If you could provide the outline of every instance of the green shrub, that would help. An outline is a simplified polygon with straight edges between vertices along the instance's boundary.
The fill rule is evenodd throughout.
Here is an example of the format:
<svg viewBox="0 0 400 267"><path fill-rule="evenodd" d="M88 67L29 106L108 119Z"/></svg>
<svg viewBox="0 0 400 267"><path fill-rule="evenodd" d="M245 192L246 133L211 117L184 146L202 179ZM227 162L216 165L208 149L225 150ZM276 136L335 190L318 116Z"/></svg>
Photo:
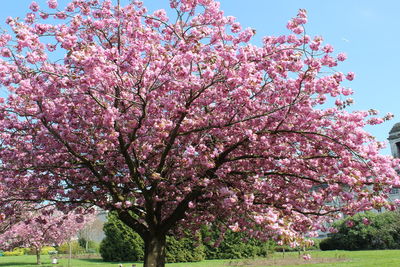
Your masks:
<svg viewBox="0 0 400 267"><path fill-rule="evenodd" d="M335 250L339 247L341 246L335 237L335 239L330 238L332 237L328 237L321 240L320 245L320 249L324 251L329 250Z"/></svg>
<svg viewBox="0 0 400 267"><path fill-rule="evenodd" d="M57 251L56 250L54 247L48 246L46 246L41 249L41 253L39 254L44 255L49 255L49 252L53 251Z"/></svg>
<svg viewBox="0 0 400 267"><path fill-rule="evenodd" d="M379 213L367 212L358 214L352 217L348 217L335 223L334 225L338 232L321 241L320 246L320 250L333 250L337 249L350 250L360 250L383 249L400 249L400 214L397 212L389 212ZM368 219L368 224L363 221ZM351 226L347 225L354 224Z"/></svg>
<svg viewBox="0 0 400 267"><path fill-rule="evenodd" d="M170 263L179 262L191 262L200 261L205 259L205 249L201 242L201 238L199 234L196 238L184 238L178 239L171 236L167 236L166 255L166 261Z"/></svg>
<svg viewBox="0 0 400 267"><path fill-rule="evenodd" d="M28 248L18 248L23 251L24 255L29 255L29 253L34 249Z"/></svg>
<svg viewBox="0 0 400 267"><path fill-rule="evenodd" d="M140 236L130 228L128 227L114 215L111 212L108 216L108 221L104 226L105 237L100 245L100 253L104 261L132 261L143 260L144 254L144 243ZM171 236L167 236L166 243L166 262L190 262L204 260L204 248L201 244L200 240L200 236L193 238L186 238L178 239Z"/></svg>
<svg viewBox="0 0 400 267"><path fill-rule="evenodd" d="M5 256L22 256L23 254L22 252L18 251L6 251L2 254Z"/></svg>
<svg viewBox="0 0 400 267"><path fill-rule="evenodd" d="M3 253L5 257L6 256L20 256L25 255L27 250L26 248L21 248L17 247L15 248L11 251L7 251Z"/></svg>
<svg viewBox="0 0 400 267"><path fill-rule="evenodd" d="M261 257L265 257L274 252L275 243L271 241L263 242L253 238L248 238L245 233L234 232L229 230L225 233L224 238L219 245L220 246L215 246L215 244L220 237L220 232L213 227L209 228L204 227L202 231L203 239L208 241L204 242L205 248L206 259L229 259L250 258L259 256Z"/></svg>
<svg viewBox="0 0 400 267"><path fill-rule="evenodd" d="M100 253L104 261L133 261L142 260L144 256L144 244L140 236L116 217L113 213L108 213L108 221L104 225L104 229L105 237L100 244Z"/></svg>
<svg viewBox="0 0 400 267"><path fill-rule="evenodd" d="M260 257L265 257L274 252L275 244L273 241L263 242L253 238L249 238L243 233L236 233L230 230L225 234L225 238L218 248L212 245L218 240L220 235L218 230L213 227L204 227L200 234L194 237L177 238L172 236L167 236L166 243L166 262L172 263L175 262L189 262L200 261L204 259L230 259ZM144 243L140 236L122 222L113 214L109 212L108 221L104 225L105 238L100 245L100 253L104 261L132 261L143 260L144 254ZM201 241L207 239L207 242Z"/></svg>

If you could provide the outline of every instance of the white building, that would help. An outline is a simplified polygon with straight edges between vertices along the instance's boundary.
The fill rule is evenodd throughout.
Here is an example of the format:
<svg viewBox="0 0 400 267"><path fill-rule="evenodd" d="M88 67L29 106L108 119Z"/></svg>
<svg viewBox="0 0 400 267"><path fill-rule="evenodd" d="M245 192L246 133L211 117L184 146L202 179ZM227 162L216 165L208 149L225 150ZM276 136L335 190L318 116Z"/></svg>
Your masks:
<svg viewBox="0 0 400 267"><path fill-rule="evenodd" d="M392 154L394 157L399 158L400 156L400 123L396 123L392 128L390 132L389 131L389 136L388 138Z"/></svg>
<svg viewBox="0 0 400 267"><path fill-rule="evenodd" d="M394 125L389 133L389 135L388 139L391 150L393 157L400 158L400 122ZM400 188L393 188L391 192L391 198L394 199L400 199Z"/></svg>

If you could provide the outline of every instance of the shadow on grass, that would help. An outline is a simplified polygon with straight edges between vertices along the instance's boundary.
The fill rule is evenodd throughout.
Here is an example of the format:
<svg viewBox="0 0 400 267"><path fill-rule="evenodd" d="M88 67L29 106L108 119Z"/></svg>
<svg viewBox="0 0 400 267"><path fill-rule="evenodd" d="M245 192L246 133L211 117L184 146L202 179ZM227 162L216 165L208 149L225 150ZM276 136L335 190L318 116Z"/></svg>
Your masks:
<svg viewBox="0 0 400 267"><path fill-rule="evenodd" d="M100 263L109 264L126 263L130 263L137 264L141 262L126 261L122 261L108 262L104 261L100 258L101 259L96 258L92 258L88 259L83 258L78 260L90 263Z"/></svg>
<svg viewBox="0 0 400 267"><path fill-rule="evenodd" d="M105 262L101 259L91 258L87 259L83 258L80 258L79 261L82 261L92 263L107 263Z"/></svg>
<svg viewBox="0 0 400 267"><path fill-rule="evenodd" d="M0 263L0 267L3 266L7 267L14 266L38 266L42 267L51 266L50 264L45 264L39 265L35 263L18 262L14 262L10 263Z"/></svg>

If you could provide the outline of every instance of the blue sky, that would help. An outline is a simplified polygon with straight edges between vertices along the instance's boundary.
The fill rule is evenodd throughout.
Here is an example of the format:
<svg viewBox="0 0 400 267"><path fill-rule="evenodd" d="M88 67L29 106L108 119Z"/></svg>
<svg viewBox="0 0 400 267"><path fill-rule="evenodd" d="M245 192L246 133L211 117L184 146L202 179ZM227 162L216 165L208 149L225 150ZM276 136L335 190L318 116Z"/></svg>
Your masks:
<svg viewBox="0 0 400 267"><path fill-rule="evenodd" d="M381 116L391 111L395 116L394 120L367 129L381 141L385 141L392 126L396 122L400 122L400 85L398 80L400 76L400 21L399 17L400 1L394 0L375 1L371 0L339 0L333 1L311 0L282 0L278 1L268 0L221 0L221 6L226 15L235 16L244 27L250 27L257 30L257 35L253 41L256 45L261 43L262 37L266 35L279 35L287 33L286 26L287 20L296 15L298 8L304 8L308 11L309 22L306 26L307 35L322 35L326 43L329 43L335 47L335 53L345 52L349 58L336 69L345 73L353 70L356 74L356 79L348 85L354 89L355 93L353 97L355 104L351 109L362 110L374 108L380 111ZM15 1L4 1L0 13L1 26L7 16L16 16L23 17L27 10L31 0L17 0ZM144 0L145 5L151 10L162 8L168 8L168 0ZM47 0L35 0L40 5L44 5ZM69 0L58 0L62 7ZM381 153L390 154L389 149L385 149Z"/></svg>

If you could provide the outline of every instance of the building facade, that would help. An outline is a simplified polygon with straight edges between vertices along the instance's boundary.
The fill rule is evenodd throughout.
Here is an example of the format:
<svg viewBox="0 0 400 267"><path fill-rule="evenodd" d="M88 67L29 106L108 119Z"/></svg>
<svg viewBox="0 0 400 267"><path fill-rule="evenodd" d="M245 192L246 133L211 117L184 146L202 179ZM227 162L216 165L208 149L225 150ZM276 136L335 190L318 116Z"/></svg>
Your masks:
<svg viewBox="0 0 400 267"><path fill-rule="evenodd" d="M400 122L394 125L391 130L390 130L388 139L391 151L392 156L396 158L400 158ZM393 188L391 192L391 196L389 196L393 199L400 199L400 188Z"/></svg>

